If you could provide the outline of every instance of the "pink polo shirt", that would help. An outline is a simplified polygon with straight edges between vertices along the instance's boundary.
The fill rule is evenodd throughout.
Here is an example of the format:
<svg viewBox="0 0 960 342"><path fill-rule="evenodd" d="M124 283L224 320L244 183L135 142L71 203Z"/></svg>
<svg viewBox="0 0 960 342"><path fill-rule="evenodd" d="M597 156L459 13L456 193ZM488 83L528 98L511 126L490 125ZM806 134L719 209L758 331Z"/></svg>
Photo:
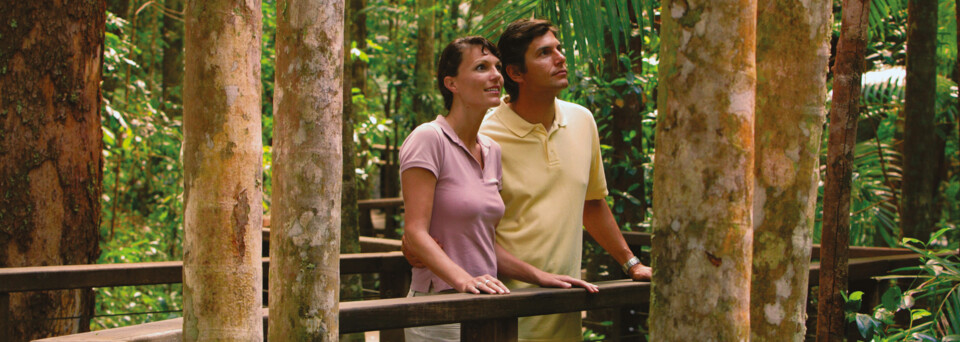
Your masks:
<svg viewBox="0 0 960 342"><path fill-rule="evenodd" d="M447 255L473 277L488 274L496 276L497 272L495 249L495 228L504 213L505 207L499 193L502 175L500 146L489 137L477 135L485 167L480 165L444 118L439 115L435 120L417 127L406 139L400 149L400 172L416 167L425 169L436 175L437 181L434 195L429 234L439 241ZM420 292L437 292L453 288L427 268L413 268L412 273L411 289Z"/></svg>

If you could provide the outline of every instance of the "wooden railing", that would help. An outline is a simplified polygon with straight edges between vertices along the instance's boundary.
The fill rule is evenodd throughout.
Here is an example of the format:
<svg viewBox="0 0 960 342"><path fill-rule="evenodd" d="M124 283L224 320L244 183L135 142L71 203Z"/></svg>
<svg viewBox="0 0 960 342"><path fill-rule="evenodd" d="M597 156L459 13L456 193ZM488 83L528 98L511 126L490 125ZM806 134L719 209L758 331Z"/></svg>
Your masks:
<svg viewBox="0 0 960 342"><path fill-rule="evenodd" d="M524 316L646 304L649 299L649 282L612 281L599 283L601 292L591 295L581 289L527 289L514 291L509 295L479 295L457 294L340 303L340 332L347 333L377 330L398 329L406 327L462 322L464 341L498 341L516 339L516 317ZM149 281L128 278L144 274L137 264L122 266L117 265L69 266L38 267L23 269L0 269L0 293L41 289L60 289L96 286L117 286L121 284L143 284ZM122 340L152 341L158 336L179 337L182 321L173 320L49 339L47 341L75 341L94 336L105 340L109 336L126 336ZM851 283L861 282L896 268L918 265L919 256L915 254L904 254L851 259L849 276ZM381 272L409 267L398 252L369 255L345 255L340 267L345 272ZM156 273L167 274L167 281L176 282L181 278L174 262L142 265ZM820 266L815 262L810 269L811 284L815 286ZM111 277L95 277L106 268L112 270ZM77 282L55 280L54 274L62 275ZM129 279L124 282L108 279L112 278ZM153 278L149 283L160 283L160 279ZM269 314L265 309L264 321Z"/></svg>

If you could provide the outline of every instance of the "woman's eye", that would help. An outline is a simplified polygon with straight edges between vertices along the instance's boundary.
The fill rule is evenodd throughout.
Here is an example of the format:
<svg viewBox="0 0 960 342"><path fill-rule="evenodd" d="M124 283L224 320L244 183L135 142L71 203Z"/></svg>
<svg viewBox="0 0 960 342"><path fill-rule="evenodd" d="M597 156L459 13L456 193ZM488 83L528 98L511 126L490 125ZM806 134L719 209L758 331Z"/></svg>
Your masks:
<svg viewBox="0 0 960 342"><path fill-rule="evenodd" d="M481 65L483 64L479 65L474 69L480 71L485 70L485 65Z"/></svg>

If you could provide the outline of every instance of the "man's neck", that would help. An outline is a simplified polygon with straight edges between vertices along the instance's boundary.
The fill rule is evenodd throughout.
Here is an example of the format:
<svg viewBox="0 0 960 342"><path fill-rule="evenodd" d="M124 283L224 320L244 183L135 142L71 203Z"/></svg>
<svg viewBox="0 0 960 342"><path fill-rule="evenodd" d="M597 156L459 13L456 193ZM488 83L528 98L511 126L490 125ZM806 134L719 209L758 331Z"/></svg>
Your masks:
<svg viewBox="0 0 960 342"><path fill-rule="evenodd" d="M556 116L556 110L555 103L556 93L531 93L521 92L517 99L512 101L508 104L512 110L525 120L533 124L541 124L546 130L551 127Z"/></svg>

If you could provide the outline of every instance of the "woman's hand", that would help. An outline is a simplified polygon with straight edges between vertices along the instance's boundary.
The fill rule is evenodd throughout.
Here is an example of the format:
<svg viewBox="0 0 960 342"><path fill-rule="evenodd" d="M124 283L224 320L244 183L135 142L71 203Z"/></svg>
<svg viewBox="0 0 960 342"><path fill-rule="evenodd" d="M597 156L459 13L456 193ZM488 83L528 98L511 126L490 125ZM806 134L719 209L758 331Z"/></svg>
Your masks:
<svg viewBox="0 0 960 342"><path fill-rule="evenodd" d="M544 272L540 277L539 286L547 287L570 288L574 286L585 288L589 293L597 293L599 290L598 286L588 282L565 275L552 274Z"/></svg>
<svg viewBox="0 0 960 342"><path fill-rule="evenodd" d="M482 294L480 293L497 294L506 294L510 293L509 289L499 280L492 276L486 274L481 276L471 278L467 278L457 284L455 288L458 292L465 293Z"/></svg>

